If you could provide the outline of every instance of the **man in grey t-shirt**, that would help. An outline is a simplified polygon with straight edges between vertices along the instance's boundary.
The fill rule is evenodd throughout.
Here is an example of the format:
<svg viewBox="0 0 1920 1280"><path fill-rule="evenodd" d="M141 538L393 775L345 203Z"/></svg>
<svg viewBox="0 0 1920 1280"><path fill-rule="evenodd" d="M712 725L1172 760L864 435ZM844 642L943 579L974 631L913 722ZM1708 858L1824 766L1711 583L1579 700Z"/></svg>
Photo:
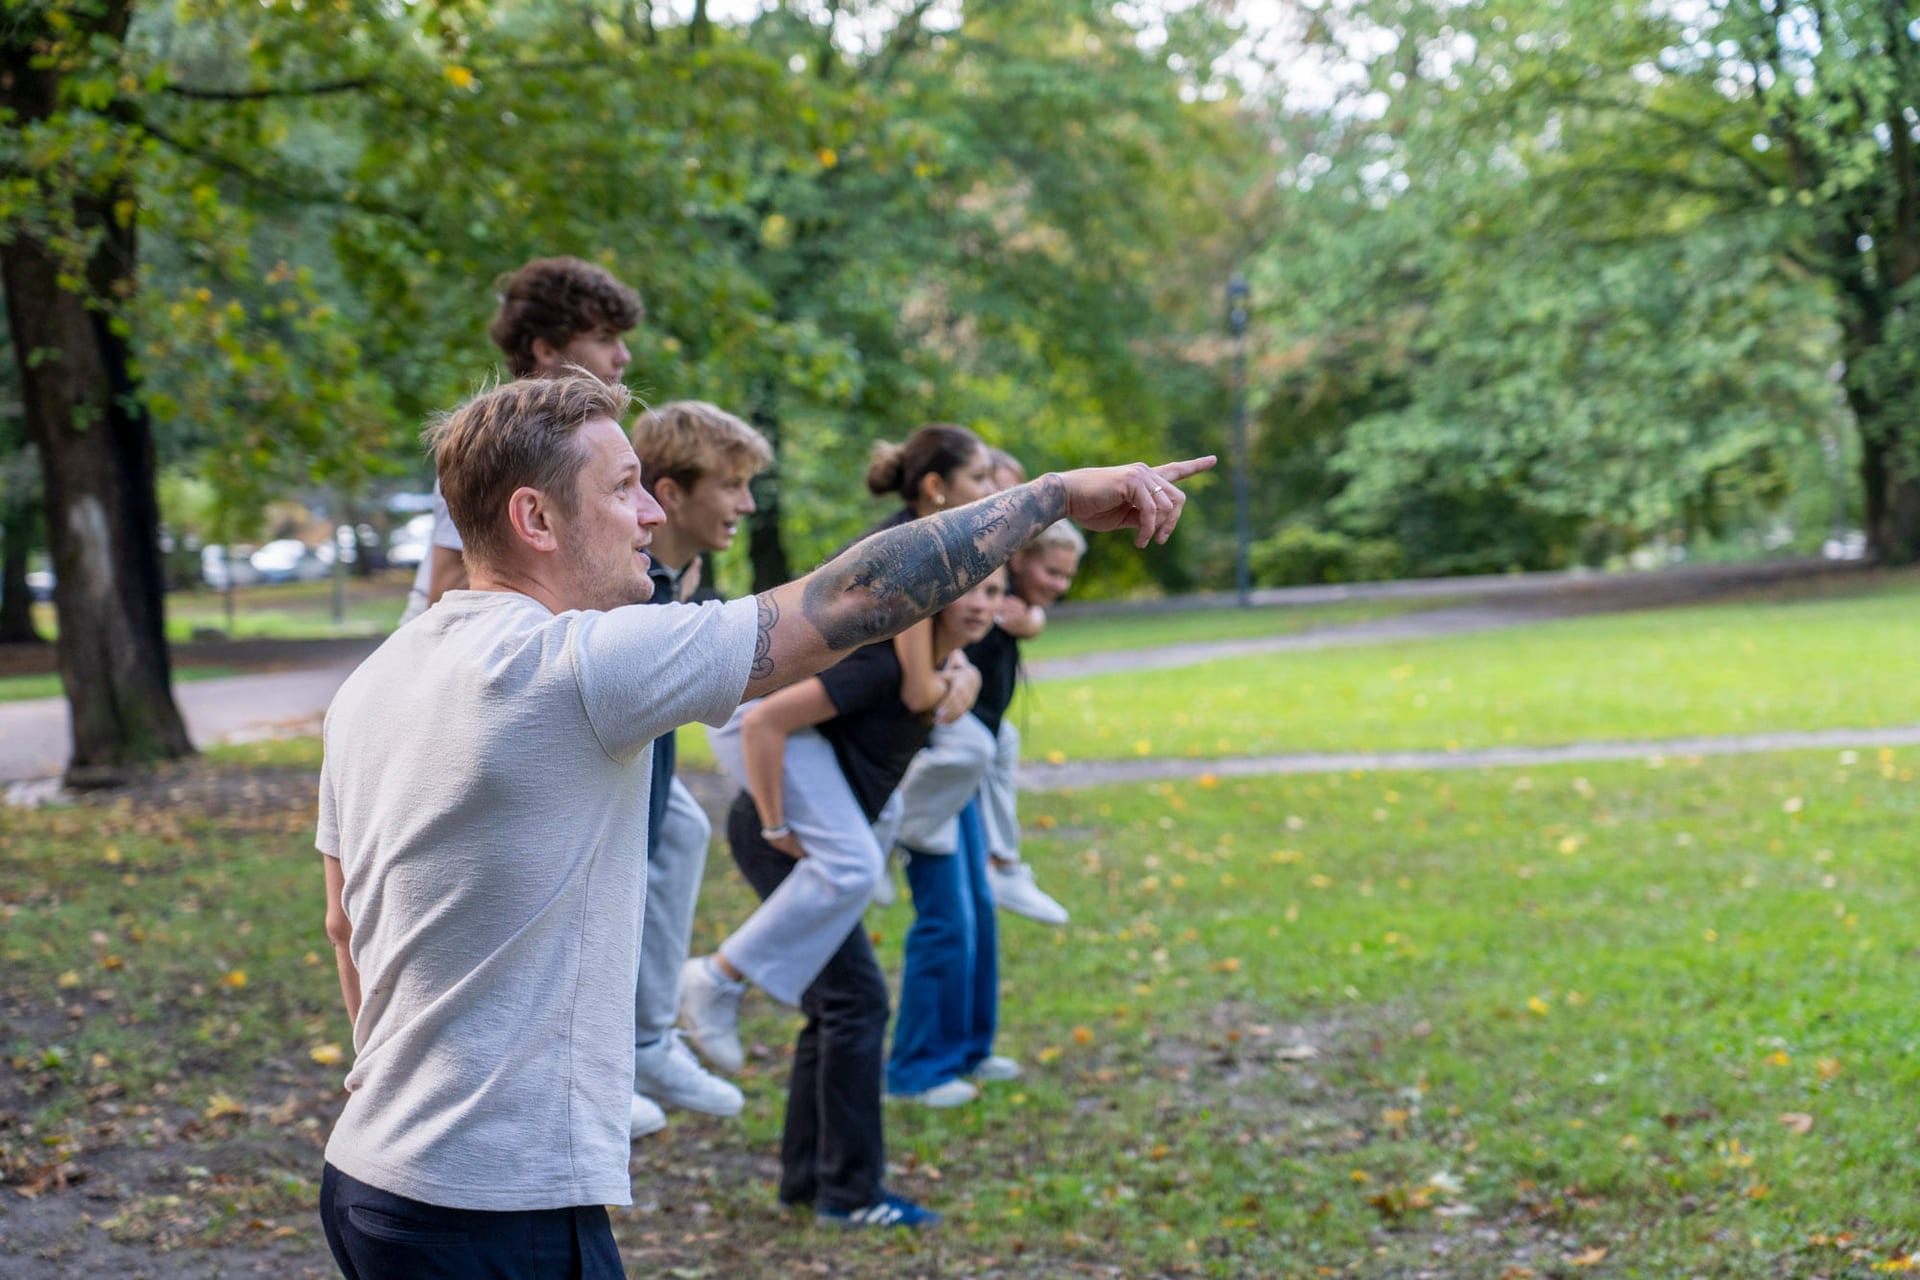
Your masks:
<svg viewBox="0 0 1920 1280"><path fill-rule="evenodd" d="M1057 476L870 538L802 580L738 603L631 608L650 596L648 544L662 518L619 421L629 402L624 389L585 376L513 383L474 398L432 431L448 511L462 532L471 584L392 637L344 684L327 717L317 840L328 884L327 926L355 1036L348 1102L328 1144L320 1207L330 1246L345 1275L623 1276L603 1205L632 1202L627 1170L637 938L644 894L650 741L685 721L723 722L734 705L824 669L849 649L893 634L963 594L1047 523L1069 514L1091 529L1134 528L1138 545L1170 535L1185 500L1173 483L1212 462L1090 469Z"/></svg>

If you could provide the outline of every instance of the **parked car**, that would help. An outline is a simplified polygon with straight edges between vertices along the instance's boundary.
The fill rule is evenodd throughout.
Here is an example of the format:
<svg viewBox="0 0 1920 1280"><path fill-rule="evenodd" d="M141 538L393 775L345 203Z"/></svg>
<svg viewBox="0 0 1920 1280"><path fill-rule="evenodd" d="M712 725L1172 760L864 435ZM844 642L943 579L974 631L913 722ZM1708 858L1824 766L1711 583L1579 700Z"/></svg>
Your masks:
<svg viewBox="0 0 1920 1280"><path fill-rule="evenodd" d="M250 557L250 562L262 581L270 583L297 581L310 581L325 577L329 571L333 550L329 545L323 555L296 539L277 539L263 546Z"/></svg>
<svg viewBox="0 0 1920 1280"><path fill-rule="evenodd" d="M249 548L236 547L231 558L227 556L226 549L219 545L208 545L201 549L201 575L203 583L215 590L226 590L228 586L241 587L252 585L261 581L261 576L251 563Z"/></svg>
<svg viewBox="0 0 1920 1280"><path fill-rule="evenodd" d="M54 574L47 571L31 571L26 576L26 583L32 600L43 603L52 601L55 582Z"/></svg>
<svg viewBox="0 0 1920 1280"><path fill-rule="evenodd" d="M429 512L414 517L394 533L387 554L388 563L396 566L415 568L430 555L434 516Z"/></svg>

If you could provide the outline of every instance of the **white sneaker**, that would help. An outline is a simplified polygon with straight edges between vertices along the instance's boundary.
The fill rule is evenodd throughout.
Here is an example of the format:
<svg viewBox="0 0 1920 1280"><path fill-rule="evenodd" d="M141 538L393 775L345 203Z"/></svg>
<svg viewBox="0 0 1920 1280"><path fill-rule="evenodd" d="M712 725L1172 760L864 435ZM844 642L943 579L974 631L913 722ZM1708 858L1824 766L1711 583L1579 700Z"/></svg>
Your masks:
<svg viewBox="0 0 1920 1280"><path fill-rule="evenodd" d="M1036 886L1031 869L1022 861L1006 867L990 862L987 872L987 881L991 895L999 909L1028 917L1047 924L1061 925L1069 921L1069 913L1059 902Z"/></svg>
<svg viewBox="0 0 1920 1280"><path fill-rule="evenodd" d="M719 970L712 957L697 957L688 960L682 969L677 1015L690 1045L719 1072L730 1075L739 1072L744 1064L744 1053L738 1037L738 1011L747 983L728 980Z"/></svg>
<svg viewBox="0 0 1920 1280"><path fill-rule="evenodd" d="M974 1081L990 1083L1011 1081L1020 1078L1022 1071L1020 1064L1012 1058L1000 1055L991 1055L977 1064L971 1073Z"/></svg>
<svg viewBox="0 0 1920 1280"><path fill-rule="evenodd" d="M975 1100L979 1095L979 1090L975 1085L965 1079L951 1079L919 1093L896 1095L903 1100L915 1102L934 1108L952 1108L962 1106Z"/></svg>
<svg viewBox="0 0 1920 1280"><path fill-rule="evenodd" d="M897 856L893 850L889 850L883 861L882 875L876 880L869 900L875 906L888 907L894 904L897 899L897 890L894 880L894 866Z"/></svg>
<svg viewBox="0 0 1920 1280"><path fill-rule="evenodd" d="M648 1097L636 1093L631 1096L630 1109L630 1139L636 1139L660 1131L667 1126L667 1118L662 1108Z"/></svg>
<svg viewBox="0 0 1920 1280"><path fill-rule="evenodd" d="M728 1117L738 1115L744 1107L744 1097L740 1089L706 1070L684 1042L682 1033L675 1030L651 1045L637 1048L635 1056L635 1085L637 1092L656 1099L667 1106L713 1116Z"/></svg>

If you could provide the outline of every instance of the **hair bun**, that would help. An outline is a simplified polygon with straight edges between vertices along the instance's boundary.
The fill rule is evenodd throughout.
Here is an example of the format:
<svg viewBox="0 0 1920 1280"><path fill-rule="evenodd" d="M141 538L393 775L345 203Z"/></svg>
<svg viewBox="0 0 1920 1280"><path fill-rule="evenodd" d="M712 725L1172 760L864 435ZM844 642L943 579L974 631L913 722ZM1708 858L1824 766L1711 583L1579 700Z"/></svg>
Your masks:
<svg viewBox="0 0 1920 1280"><path fill-rule="evenodd" d="M904 473L903 459L905 450L901 445L882 440L874 443L866 476L866 485L871 493L878 496L901 493L903 489Z"/></svg>

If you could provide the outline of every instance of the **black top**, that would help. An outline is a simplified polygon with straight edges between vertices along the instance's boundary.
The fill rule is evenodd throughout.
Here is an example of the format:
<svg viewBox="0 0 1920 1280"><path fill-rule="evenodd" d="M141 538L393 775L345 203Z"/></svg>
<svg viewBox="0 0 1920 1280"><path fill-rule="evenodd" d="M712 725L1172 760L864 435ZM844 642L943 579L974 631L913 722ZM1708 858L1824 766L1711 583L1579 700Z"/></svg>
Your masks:
<svg viewBox="0 0 1920 1280"><path fill-rule="evenodd" d="M676 765L676 735L670 732L655 739L652 745L651 789L649 799L647 851L650 858L658 852ZM664 604L676 600L679 577L656 563L650 563L648 573L654 592L647 603Z"/></svg>
<svg viewBox="0 0 1920 1280"><path fill-rule="evenodd" d="M901 701L903 674L891 639L859 648L818 677L839 714L816 727L833 748L840 769L869 821L875 820L905 774L914 754L926 744L933 721L932 713L914 713Z"/></svg>
<svg viewBox="0 0 1920 1280"><path fill-rule="evenodd" d="M1003 718L1015 694L1020 666L1020 653L1017 639L996 625L979 641L966 647L966 656L980 671L982 684L972 712L992 732L997 735Z"/></svg>

